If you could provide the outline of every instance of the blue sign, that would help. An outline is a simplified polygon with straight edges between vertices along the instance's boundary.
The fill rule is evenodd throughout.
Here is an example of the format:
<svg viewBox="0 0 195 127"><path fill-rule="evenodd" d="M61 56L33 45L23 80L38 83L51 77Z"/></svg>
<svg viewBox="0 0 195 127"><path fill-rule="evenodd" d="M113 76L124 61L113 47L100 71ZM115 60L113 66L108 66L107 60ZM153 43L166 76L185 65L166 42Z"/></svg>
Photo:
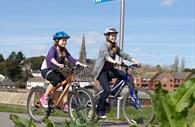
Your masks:
<svg viewBox="0 0 195 127"><path fill-rule="evenodd" d="M104 2L111 1L113 0L93 0L93 3L99 3Z"/></svg>

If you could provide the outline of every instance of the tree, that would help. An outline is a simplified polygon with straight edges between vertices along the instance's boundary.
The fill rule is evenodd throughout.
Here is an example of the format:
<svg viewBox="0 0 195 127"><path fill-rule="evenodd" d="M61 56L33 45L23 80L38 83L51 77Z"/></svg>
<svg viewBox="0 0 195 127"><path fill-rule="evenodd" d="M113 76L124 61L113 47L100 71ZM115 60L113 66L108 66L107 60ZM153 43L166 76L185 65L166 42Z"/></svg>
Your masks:
<svg viewBox="0 0 195 127"><path fill-rule="evenodd" d="M2 54L0 54L0 62L3 62L4 60L4 58Z"/></svg>
<svg viewBox="0 0 195 127"><path fill-rule="evenodd" d="M31 69L34 70L40 70L41 68L42 63L45 57L44 56L41 56L37 57L32 57L27 60L30 61L31 65Z"/></svg>
<svg viewBox="0 0 195 127"><path fill-rule="evenodd" d="M155 67L155 71L160 72L158 73L162 72L162 69L160 65L159 64Z"/></svg>
<svg viewBox="0 0 195 127"><path fill-rule="evenodd" d="M20 51L19 51L16 56L16 60L18 60L20 62L25 59L24 54Z"/></svg>
<svg viewBox="0 0 195 127"><path fill-rule="evenodd" d="M15 60L16 58L16 52L14 51L12 51L7 60Z"/></svg>
<svg viewBox="0 0 195 127"><path fill-rule="evenodd" d="M174 72L178 72L179 63L179 59L177 55L175 56L174 67Z"/></svg>
<svg viewBox="0 0 195 127"><path fill-rule="evenodd" d="M5 74L5 67L6 61L2 61L1 63L0 61L0 74L6 75Z"/></svg>
<svg viewBox="0 0 195 127"><path fill-rule="evenodd" d="M21 67L20 67L18 62L15 60L7 60L5 64L5 72L6 76L7 76L13 81L19 81L17 80L21 79L22 75L21 77L22 70Z"/></svg>

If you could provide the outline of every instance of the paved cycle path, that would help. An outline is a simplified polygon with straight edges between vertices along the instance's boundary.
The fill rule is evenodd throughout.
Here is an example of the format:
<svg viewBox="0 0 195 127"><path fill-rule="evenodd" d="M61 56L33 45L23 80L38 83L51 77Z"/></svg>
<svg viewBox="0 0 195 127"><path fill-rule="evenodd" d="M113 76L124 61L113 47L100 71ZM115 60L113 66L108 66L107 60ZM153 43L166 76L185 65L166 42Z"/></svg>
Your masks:
<svg viewBox="0 0 195 127"><path fill-rule="evenodd" d="M10 120L10 114L15 114L21 117L29 119L29 118L28 114L11 113L6 112L0 112L0 127L14 127L14 123ZM127 122L112 121L108 120L102 120L100 121L99 121L102 126L103 127L128 127L128 126ZM54 121L55 124L59 125L63 125L62 122L63 124L64 120L69 120L68 118L58 117L51 117L53 116L49 117L52 121ZM36 123L37 127L45 127L44 124L40 123Z"/></svg>

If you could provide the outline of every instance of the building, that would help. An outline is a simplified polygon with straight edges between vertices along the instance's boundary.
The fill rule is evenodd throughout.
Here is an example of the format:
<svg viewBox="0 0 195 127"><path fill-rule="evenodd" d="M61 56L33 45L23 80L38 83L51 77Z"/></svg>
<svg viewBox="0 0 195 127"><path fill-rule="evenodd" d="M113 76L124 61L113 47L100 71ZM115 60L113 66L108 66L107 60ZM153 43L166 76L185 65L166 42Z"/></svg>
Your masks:
<svg viewBox="0 0 195 127"><path fill-rule="evenodd" d="M157 85L162 84L162 88L166 90L170 90L173 91L174 89L174 75L173 74L168 72L166 72L159 74L154 80L154 88L158 87L157 86Z"/></svg>
<svg viewBox="0 0 195 127"><path fill-rule="evenodd" d="M141 77L137 77L136 80L136 82L139 87L143 87L150 90L154 90L155 88L154 83L154 79L157 77L158 73L159 72L147 72L143 74L142 73Z"/></svg>
<svg viewBox="0 0 195 127"><path fill-rule="evenodd" d="M184 82L192 76L192 73L190 72L177 72L173 74L174 78L174 88L176 89L177 88Z"/></svg>
<svg viewBox="0 0 195 127"><path fill-rule="evenodd" d="M44 79L41 75L41 72L39 71L32 71L31 73L33 76L33 78L30 78L27 82L27 87L25 88L29 89L33 88L31 87L39 86L47 88L47 87L49 83L48 81Z"/></svg>
<svg viewBox="0 0 195 127"><path fill-rule="evenodd" d="M190 77L190 79L195 79L195 74L192 74Z"/></svg>
<svg viewBox="0 0 195 127"><path fill-rule="evenodd" d="M0 82L4 82L3 81L5 78L6 77L1 74L0 75Z"/></svg>
<svg viewBox="0 0 195 127"><path fill-rule="evenodd" d="M80 53L79 60L81 63L86 64L86 53L85 42L85 38L83 33L83 35L81 47Z"/></svg>
<svg viewBox="0 0 195 127"><path fill-rule="evenodd" d="M42 77L41 72L39 71L31 71L32 76L35 77Z"/></svg>
<svg viewBox="0 0 195 127"><path fill-rule="evenodd" d="M27 82L27 87L25 88L29 89L33 88L31 87L39 86L47 88L47 87L49 83L49 82L44 79L45 78L39 77L32 77L34 78L30 78Z"/></svg>
<svg viewBox="0 0 195 127"><path fill-rule="evenodd" d="M16 91L16 87L15 83L10 80L11 79L6 78L1 82L0 83L0 91Z"/></svg>

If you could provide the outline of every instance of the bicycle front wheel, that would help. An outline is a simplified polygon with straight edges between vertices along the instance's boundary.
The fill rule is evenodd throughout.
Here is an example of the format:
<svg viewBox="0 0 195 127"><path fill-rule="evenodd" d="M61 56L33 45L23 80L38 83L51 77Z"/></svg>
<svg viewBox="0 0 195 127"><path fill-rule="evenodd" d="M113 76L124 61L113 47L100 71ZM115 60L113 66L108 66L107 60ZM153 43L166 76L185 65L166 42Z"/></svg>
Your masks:
<svg viewBox="0 0 195 127"><path fill-rule="evenodd" d="M30 92L28 96L27 103L27 111L31 119L35 122L41 122L45 120L47 117L48 119L47 110L47 109L43 107L42 106L39 100L40 97L44 94L45 90L45 88L38 86L34 87L33 87Z"/></svg>
<svg viewBox="0 0 195 127"><path fill-rule="evenodd" d="M126 94L123 99L122 106L123 113L125 118L128 122L130 124L136 124L143 127L147 126L147 125L153 121L154 117L153 102L149 92L146 90L142 88L134 88L134 92L137 92L137 95L139 99L139 102L135 102L133 97L131 97L129 91Z"/></svg>
<svg viewBox="0 0 195 127"><path fill-rule="evenodd" d="M93 96L91 94L87 89L83 88L78 88L74 94L73 92L70 96L69 101L69 115L71 119L71 120L81 123L83 123L93 120L95 113L95 108L94 104L95 105L93 100Z"/></svg>

